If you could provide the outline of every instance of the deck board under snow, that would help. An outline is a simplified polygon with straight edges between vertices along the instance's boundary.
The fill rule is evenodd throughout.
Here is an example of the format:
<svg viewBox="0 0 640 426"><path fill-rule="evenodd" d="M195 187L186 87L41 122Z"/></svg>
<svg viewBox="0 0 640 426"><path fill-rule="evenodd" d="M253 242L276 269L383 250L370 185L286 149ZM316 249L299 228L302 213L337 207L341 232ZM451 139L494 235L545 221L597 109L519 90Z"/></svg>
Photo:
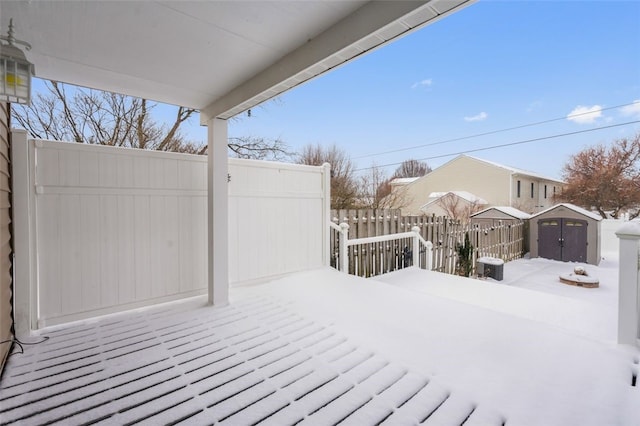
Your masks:
<svg viewBox="0 0 640 426"><path fill-rule="evenodd" d="M490 409L479 406L421 375L353 343L332 326L306 318L287 308L286 304L268 296L243 297L225 308L206 307L200 299L59 328L44 334L47 340L40 344L25 346L25 353L10 356L0 386L0 423L33 425L54 424L157 424L310 425L375 425L379 424L502 425L507 420Z"/></svg>

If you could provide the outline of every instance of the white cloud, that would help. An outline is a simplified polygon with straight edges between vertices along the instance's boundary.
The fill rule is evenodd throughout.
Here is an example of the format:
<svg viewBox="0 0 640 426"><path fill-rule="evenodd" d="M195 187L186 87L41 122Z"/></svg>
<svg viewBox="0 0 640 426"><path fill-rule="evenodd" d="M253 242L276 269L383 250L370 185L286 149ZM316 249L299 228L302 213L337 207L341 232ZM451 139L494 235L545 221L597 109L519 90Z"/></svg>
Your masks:
<svg viewBox="0 0 640 426"><path fill-rule="evenodd" d="M620 110L623 116L628 116L636 118L640 118L640 100L634 100L632 104L624 106L625 107L620 108Z"/></svg>
<svg viewBox="0 0 640 426"><path fill-rule="evenodd" d="M415 83L410 87L413 89L420 88L418 87L423 87L427 88L432 86L433 82L433 80L431 79L425 79Z"/></svg>
<svg viewBox="0 0 640 426"><path fill-rule="evenodd" d="M464 117L464 120L468 122L482 121L486 119L488 116L489 115L485 112L480 112L480 113L474 116L470 116Z"/></svg>
<svg viewBox="0 0 640 426"><path fill-rule="evenodd" d="M595 105L590 107L584 106L578 106L567 115L567 120L572 121L579 124L587 124L595 122L598 118L602 117L602 107L598 105Z"/></svg>

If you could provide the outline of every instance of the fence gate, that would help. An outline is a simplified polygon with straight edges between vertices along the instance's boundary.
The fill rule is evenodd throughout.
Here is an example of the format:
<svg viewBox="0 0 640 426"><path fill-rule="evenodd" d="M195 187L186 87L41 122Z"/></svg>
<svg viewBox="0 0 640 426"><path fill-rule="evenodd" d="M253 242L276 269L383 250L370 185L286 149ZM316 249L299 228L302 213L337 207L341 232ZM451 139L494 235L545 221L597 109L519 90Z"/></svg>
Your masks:
<svg viewBox="0 0 640 426"><path fill-rule="evenodd" d="M583 220L564 218L551 218L538 220L538 246L539 256L545 258L562 261L586 262L587 256L587 221Z"/></svg>

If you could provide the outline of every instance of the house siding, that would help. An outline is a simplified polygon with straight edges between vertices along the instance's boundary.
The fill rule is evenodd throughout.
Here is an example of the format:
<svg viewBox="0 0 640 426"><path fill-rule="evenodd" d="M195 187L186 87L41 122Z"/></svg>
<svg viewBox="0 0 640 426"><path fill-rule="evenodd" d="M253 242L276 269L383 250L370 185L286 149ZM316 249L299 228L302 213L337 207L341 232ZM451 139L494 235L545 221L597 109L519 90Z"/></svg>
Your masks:
<svg viewBox="0 0 640 426"><path fill-rule="evenodd" d="M561 183L543 179L537 179L530 177L517 174L512 176L513 184L512 201L511 206L530 214L534 214L544 210L554 205L554 188L561 188ZM518 182L520 182L520 192L518 195ZM532 195L531 186L533 183L533 197ZM547 189L545 198L545 185Z"/></svg>
<svg viewBox="0 0 640 426"><path fill-rule="evenodd" d="M1 342L10 341L0 344L0 375L11 347L12 331L12 313L11 296L12 271L11 210L11 193L9 135L9 105L5 103L0 103L0 338Z"/></svg>
<svg viewBox="0 0 640 426"><path fill-rule="evenodd" d="M420 207L427 203L429 194L433 192L458 191L466 191L485 200L491 205L510 205L509 195L511 188L511 171L465 156L460 156L436 169L427 175L404 187L407 194L405 198L405 205L399 206L404 214L422 214Z"/></svg>

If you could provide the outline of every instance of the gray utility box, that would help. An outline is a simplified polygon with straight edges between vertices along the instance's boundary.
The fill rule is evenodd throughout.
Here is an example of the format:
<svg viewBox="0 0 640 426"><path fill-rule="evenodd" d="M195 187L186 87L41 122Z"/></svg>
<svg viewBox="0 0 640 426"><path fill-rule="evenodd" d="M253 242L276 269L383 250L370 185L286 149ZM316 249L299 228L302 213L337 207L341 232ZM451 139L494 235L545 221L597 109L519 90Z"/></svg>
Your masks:
<svg viewBox="0 0 640 426"><path fill-rule="evenodd" d="M504 261L502 259L489 257L482 257L477 260L477 264L476 268L478 277L491 278L499 281L503 280Z"/></svg>

